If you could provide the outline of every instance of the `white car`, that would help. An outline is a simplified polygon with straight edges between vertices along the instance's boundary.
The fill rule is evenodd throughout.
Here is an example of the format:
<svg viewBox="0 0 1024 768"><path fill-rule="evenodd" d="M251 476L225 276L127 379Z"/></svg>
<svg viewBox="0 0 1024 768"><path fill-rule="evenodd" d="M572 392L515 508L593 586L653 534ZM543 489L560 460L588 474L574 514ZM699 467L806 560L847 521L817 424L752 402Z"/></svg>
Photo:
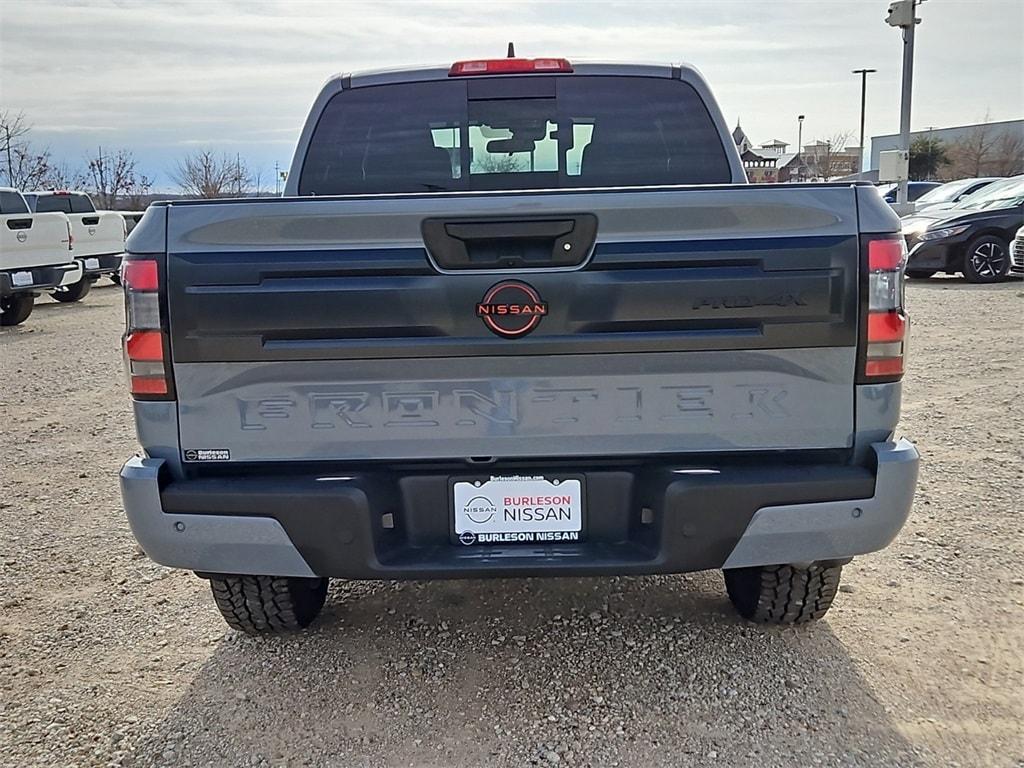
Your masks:
<svg viewBox="0 0 1024 768"><path fill-rule="evenodd" d="M997 176L961 179L945 183L928 191L914 202L914 213L935 212L951 208L969 196L995 182L1003 180Z"/></svg>
<svg viewBox="0 0 1024 768"><path fill-rule="evenodd" d="M32 312L35 298L43 291L63 288L81 281L83 274L82 265L72 257L70 224L65 216L55 213L32 214L21 193L12 188L0 188L0 325L9 326L24 322Z"/></svg>
<svg viewBox="0 0 1024 768"><path fill-rule="evenodd" d="M1016 231L1015 237L1010 246L1010 255L1009 276L1020 278L1024 278L1024 225Z"/></svg>
<svg viewBox="0 0 1024 768"><path fill-rule="evenodd" d="M35 213L52 212L60 213L67 217L71 227L74 258L82 264L83 278L74 285L55 290L52 295L57 301L68 302L78 301L88 293L96 279L102 275L116 275L123 257L126 234L125 218L114 212L98 212L87 193L72 191L38 191L24 195L30 207Z"/></svg>

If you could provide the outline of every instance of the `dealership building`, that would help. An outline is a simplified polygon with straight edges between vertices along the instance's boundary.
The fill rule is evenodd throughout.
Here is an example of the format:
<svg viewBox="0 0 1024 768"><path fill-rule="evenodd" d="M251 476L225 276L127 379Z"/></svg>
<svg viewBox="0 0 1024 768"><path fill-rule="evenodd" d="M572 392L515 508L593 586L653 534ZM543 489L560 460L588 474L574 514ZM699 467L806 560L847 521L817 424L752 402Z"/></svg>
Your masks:
<svg viewBox="0 0 1024 768"><path fill-rule="evenodd" d="M986 140L999 141L1005 136L1024 137L1024 119L982 123L946 128L932 128L910 132L910 141L924 137L936 139L949 146L977 135L979 131L984 131ZM869 169L879 169L879 154L883 151L901 149L900 135L896 133L871 137L871 148Z"/></svg>

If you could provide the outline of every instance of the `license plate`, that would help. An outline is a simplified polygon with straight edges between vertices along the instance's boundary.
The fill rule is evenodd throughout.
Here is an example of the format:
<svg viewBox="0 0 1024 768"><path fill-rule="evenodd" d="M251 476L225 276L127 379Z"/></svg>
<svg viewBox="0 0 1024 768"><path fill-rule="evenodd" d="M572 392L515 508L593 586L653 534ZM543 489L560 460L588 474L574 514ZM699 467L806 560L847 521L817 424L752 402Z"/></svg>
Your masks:
<svg viewBox="0 0 1024 768"><path fill-rule="evenodd" d="M32 285L33 281L33 277L32 272L28 271L13 272L11 278L12 286L21 287Z"/></svg>
<svg viewBox="0 0 1024 768"><path fill-rule="evenodd" d="M100 269L100 263L98 258L86 258L85 261L85 269Z"/></svg>
<svg viewBox="0 0 1024 768"><path fill-rule="evenodd" d="M452 487L454 538L466 546L477 545L536 544L580 541L583 537L584 509L583 479L576 477L529 476L492 476L485 478L454 481Z"/></svg>

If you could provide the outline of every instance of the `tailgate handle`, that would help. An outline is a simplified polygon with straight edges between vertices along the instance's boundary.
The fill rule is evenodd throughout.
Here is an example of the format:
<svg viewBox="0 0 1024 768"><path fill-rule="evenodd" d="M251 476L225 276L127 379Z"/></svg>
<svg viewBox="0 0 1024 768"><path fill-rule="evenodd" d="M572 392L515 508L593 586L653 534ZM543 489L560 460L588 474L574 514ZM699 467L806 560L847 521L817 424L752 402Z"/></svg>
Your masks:
<svg viewBox="0 0 1024 768"><path fill-rule="evenodd" d="M24 219L8 219L7 224L8 229L15 230L24 230L31 229L33 220L29 217Z"/></svg>
<svg viewBox="0 0 1024 768"><path fill-rule="evenodd" d="M425 219L422 226L424 243L439 268L446 269L487 270L525 268L541 269L574 267L583 263L593 248L597 229L597 219L592 213L540 218L497 218L464 220Z"/></svg>
<svg viewBox="0 0 1024 768"><path fill-rule="evenodd" d="M82 224L87 226L91 226L98 225L100 220L98 216L92 217L82 217Z"/></svg>

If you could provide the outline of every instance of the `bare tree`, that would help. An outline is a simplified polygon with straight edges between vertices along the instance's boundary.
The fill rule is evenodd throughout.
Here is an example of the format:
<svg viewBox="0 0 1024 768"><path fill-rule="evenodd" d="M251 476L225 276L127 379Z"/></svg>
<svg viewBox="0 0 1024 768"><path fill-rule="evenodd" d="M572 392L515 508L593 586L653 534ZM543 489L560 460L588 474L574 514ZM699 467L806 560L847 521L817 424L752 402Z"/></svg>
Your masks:
<svg viewBox="0 0 1024 768"><path fill-rule="evenodd" d="M52 164L49 148L37 149L28 138L31 128L22 112L15 113L5 111L0 114L0 155L2 159L0 174L6 185L16 188L30 190L44 186L51 172Z"/></svg>
<svg viewBox="0 0 1024 768"><path fill-rule="evenodd" d="M1011 129L1003 132L996 144L992 165L992 171L994 175L1003 176L1011 176L1024 173L1024 138L1019 131Z"/></svg>
<svg viewBox="0 0 1024 768"><path fill-rule="evenodd" d="M252 180L252 175L246 164L241 161L240 156L233 158L226 154L218 156L209 150L199 150L181 159L169 174L186 195L204 198L214 198L230 196L241 196L248 193Z"/></svg>
<svg viewBox="0 0 1024 768"><path fill-rule="evenodd" d="M506 155L487 154L480 158L475 160L473 164L476 172L483 173L513 173L527 170L526 162L520 157L514 157L511 153Z"/></svg>
<svg viewBox="0 0 1024 768"><path fill-rule="evenodd" d="M63 162L58 165L51 163L48 168L45 178L40 186L49 189L73 189L85 186L85 179L81 173L70 168L66 162Z"/></svg>
<svg viewBox="0 0 1024 768"><path fill-rule="evenodd" d="M1018 174L1024 171L1024 138L1016 126L1009 127L992 125L987 112L984 122L971 128L951 145L948 152L948 166L944 175L953 178L963 178L985 176L1006 176Z"/></svg>
<svg viewBox="0 0 1024 768"><path fill-rule="evenodd" d="M152 186L152 181L138 171L136 159L130 150L122 149L106 153L100 146L95 155L87 157L87 166L83 181L98 207L102 209L116 209L120 199L129 196L138 198L147 193Z"/></svg>
<svg viewBox="0 0 1024 768"><path fill-rule="evenodd" d="M986 115L986 120L983 124L977 125L952 144L948 153L953 177L957 178L980 177L990 162L999 137L992 129Z"/></svg>

